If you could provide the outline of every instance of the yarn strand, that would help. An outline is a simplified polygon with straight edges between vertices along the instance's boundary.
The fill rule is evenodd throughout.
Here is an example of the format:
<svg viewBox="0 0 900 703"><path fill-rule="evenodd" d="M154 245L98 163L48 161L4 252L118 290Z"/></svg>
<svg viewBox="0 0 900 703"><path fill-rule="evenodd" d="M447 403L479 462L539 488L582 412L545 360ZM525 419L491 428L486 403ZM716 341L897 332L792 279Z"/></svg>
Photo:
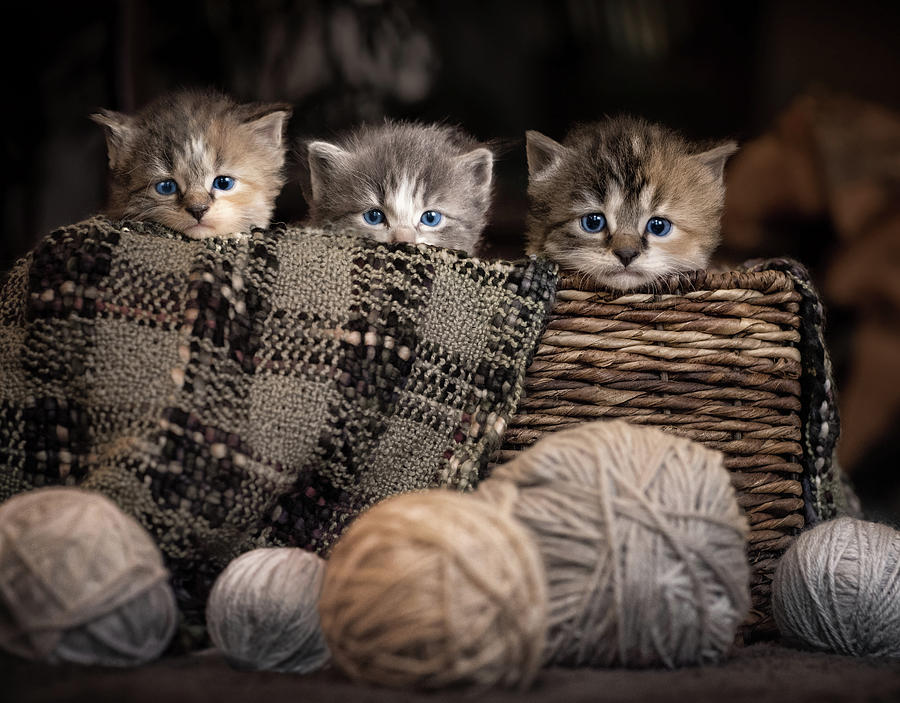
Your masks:
<svg viewBox="0 0 900 703"><path fill-rule="evenodd" d="M513 503L514 515L527 526L538 543L549 578L549 621L544 663L574 666L675 666L719 660L731 648L737 628L749 610L749 565L746 557L748 528L720 453L702 445L652 428L630 425L621 421L599 421L551 434L494 471L474 494L495 505Z"/></svg>
<svg viewBox="0 0 900 703"><path fill-rule="evenodd" d="M787 642L807 648L850 655L900 657L900 531L889 526L848 517L843 517L822 523L801 534L780 560L773 583L773 612L780 631Z"/></svg>

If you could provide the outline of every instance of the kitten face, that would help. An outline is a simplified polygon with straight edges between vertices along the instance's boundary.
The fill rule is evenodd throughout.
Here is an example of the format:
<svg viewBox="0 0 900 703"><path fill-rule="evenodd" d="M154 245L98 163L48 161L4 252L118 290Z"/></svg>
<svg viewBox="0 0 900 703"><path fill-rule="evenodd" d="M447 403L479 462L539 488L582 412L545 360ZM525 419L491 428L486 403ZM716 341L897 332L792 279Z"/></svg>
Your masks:
<svg viewBox="0 0 900 703"><path fill-rule="evenodd" d="M453 127L390 122L380 126L364 126L337 142L313 141L306 146L306 177L302 185L310 210L310 224L330 225L383 242L424 243L474 253L481 237L491 200L493 153Z"/></svg>
<svg viewBox="0 0 900 703"><path fill-rule="evenodd" d="M669 129L632 118L619 117L575 128L561 144L537 132L527 132L529 179L528 253L542 253L565 268L588 274L598 285L623 290L647 284L673 273L703 268L718 243L725 189L723 175L725 161L738 148L732 141L707 150L691 145Z"/></svg>
<svg viewBox="0 0 900 703"><path fill-rule="evenodd" d="M283 133L291 110L285 105L238 105L225 96L213 93L188 91L173 94L159 99L134 116L105 110L91 117L105 128L110 166L110 195L107 213L111 218L158 222L197 239L248 231L252 226L267 227L271 218L275 200L284 182L283 170L285 155Z"/></svg>

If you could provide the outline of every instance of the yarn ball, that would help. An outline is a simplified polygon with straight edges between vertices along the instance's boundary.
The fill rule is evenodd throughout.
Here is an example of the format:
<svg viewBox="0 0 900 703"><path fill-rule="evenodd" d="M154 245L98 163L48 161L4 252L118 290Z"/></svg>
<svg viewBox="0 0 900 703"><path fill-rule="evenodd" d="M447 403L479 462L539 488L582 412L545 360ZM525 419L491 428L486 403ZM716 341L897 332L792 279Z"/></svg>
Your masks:
<svg viewBox="0 0 900 703"><path fill-rule="evenodd" d="M42 488L14 496L0 505L0 648L26 658L60 662L121 666L139 665L155 659L164 651L175 631L178 618L175 599L161 553L143 527L104 495L71 487Z"/></svg>
<svg viewBox="0 0 900 703"><path fill-rule="evenodd" d="M321 668L330 658L321 630L317 608L324 570L324 560L316 554L297 548L263 548L250 551L231 561L215 582L207 602L206 615L207 627L212 641L234 667L244 669L271 670L304 674Z"/></svg>
<svg viewBox="0 0 900 703"><path fill-rule="evenodd" d="M801 534L781 558L774 577L772 602L775 619L784 640L807 648L849 655L900 657L900 531L889 526L848 517L843 517L817 525Z"/></svg>
<svg viewBox="0 0 900 703"><path fill-rule="evenodd" d="M336 666L353 679L384 686L433 689L449 686L479 689L494 686L525 688L532 681L539 667L546 625L546 580L536 546L523 528L511 516L463 494L438 489L398 495L376 504L355 520L334 547L327 564L320 604L322 627Z"/></svg>
<svg viewBox="0 0 900 703"><path fill-rule="evenodd" d="M689 665L717 661L729 650L749 607L749 566L746 552L747 524L719 452L654 428L631 425L622 421L599 421L550 434L499 468L477 488L475 495L512 513L529 528L539 547L548 577L549 621L544 663L569 666L640 667Z"/></svg>

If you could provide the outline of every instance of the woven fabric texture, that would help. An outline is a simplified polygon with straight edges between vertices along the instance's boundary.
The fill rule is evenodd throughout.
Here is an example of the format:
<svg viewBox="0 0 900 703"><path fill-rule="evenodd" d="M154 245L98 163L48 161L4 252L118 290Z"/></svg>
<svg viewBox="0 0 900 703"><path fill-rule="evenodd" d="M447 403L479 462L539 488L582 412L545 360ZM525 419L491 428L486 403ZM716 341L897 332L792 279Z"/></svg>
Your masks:
<svg viewBox="0 0 900 703"><path fill-rule="evenodd" d="M802 475L807 521L811 524L848 514L858 515L860 511L856 496L836 461L835 449L840 433L839 413L832 367L824 336L826 321L825 311L818 293L805 267L792 258L752 260L746 263L744 268L749 272L781 271L788 277L800 297L798 315L800 338L798 346L802 365L800 396L804 470Z"/></svg>
<svg viewBox="0 0 900 703"><path fill-rule="evenodd" d="M636 424L657 426L721 450L751 527L749 553L752 569L753 610L744 627L745 638L752 639L775 633L771 612L771 583L777 561L805 525L852 511L853 499L833 458L839 423L830 363L823 339L824 313L807 271L792 260L766 260L729 272L698 272L659 283L652 289L623 293L598 290L578 276L567 276L560 280L556 306L526 380L526 394L494 460L497 464L509 459L544 435L589 420L618 417Z"/></svg>
<svg viewBox="0 0 900 703"><path fill-rule="evenodd" d="M253 547L293 545L325 554L347 523L364 508L393 493L435 486L468 489L480 479L520 398L524 377L554 298L557 270L547 262L487 263L450 251L423 246L385 245L341 234L277 226L234 239L189 240L161 227L143 223L113 223L100 217L55 231L19 262L4 282L0 306L0 500L33 487L54 484L78 485L107 494L151 531L165 555L182 607L200 610L212 580L231 559Z"/></svg>

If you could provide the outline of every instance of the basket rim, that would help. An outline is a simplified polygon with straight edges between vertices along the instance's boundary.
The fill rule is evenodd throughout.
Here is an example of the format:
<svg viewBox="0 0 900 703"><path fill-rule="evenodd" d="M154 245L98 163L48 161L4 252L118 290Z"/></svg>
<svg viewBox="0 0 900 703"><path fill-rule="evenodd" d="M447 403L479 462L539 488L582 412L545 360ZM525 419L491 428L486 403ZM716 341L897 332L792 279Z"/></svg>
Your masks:
<svg viewBox="0 0 900 703"><path fill-rule="evenodd" d="M600 294L611 301L628 298L635 295L676 295L705 290L745 289L760 292L764 294L791 291L796 288L796 281L786 272L778 269L752 270L738 268L731 270L695 270L673 274L648 284L624 291L600 286L585 274L568 271L561 272L556 291L570 290Z"/></svg>

